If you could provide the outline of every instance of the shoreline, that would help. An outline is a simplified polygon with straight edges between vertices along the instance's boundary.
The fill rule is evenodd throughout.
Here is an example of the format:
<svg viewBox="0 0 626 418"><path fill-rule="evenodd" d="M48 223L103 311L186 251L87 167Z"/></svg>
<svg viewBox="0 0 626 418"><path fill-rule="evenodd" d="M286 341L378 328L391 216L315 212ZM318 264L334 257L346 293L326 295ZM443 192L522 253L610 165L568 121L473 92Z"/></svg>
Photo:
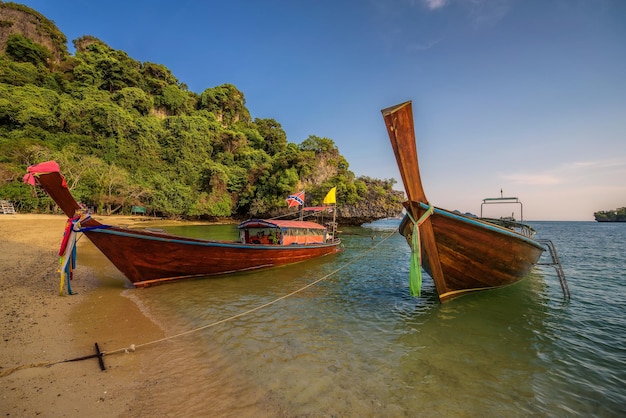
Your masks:
<svg viewBox="0 0 626 418"><path fill-rule="evenodd" d="M138 392L147 383L141 379L141 364L151 361L151 357L122 354L104 358L105 372L101 371L96 358L72 362L62 362L71 359L95 354L94 342L98 343L101 351L110 352L124 347L137 339L146 340L158 339L164 336L164 330L144 313L133 298L124 295L129 283L120 284L120 280L126 280L119 272L114 279L97 267L93 270L80 261L84 257L100 257L100 253L87 240L78 242L78 261L72 286L75 295L59 295L58 251L67 218L63 215L14 214L0 216L0 271L5 272L0 278L0 316L4 319L0 327L0 382L4 389L0 397L5 416L123 416L134 410L133 403ZM193 224L185 221L164 221L159 219L123 216L93 217L107 224L130 226L157 224Z"/></svg>

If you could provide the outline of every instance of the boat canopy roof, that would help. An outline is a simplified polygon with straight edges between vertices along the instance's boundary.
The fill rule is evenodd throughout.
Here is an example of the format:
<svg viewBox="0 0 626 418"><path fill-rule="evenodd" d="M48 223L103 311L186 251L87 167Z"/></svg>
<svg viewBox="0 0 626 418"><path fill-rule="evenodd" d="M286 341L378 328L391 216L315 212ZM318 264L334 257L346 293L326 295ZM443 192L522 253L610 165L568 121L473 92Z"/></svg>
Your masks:
<svg viewBox="0 0 626 418"><path fill-rule="evenodd" d="M326 211L331 212L333 211L333 207L329 206L316 206L314 207L305 207L301 209L304 211Z"/></svg>
<svg viewBox="0 0 626 418"><path fill-rule="evenodd" d="M323 230L327 228L314 222L293 220L273 220L251 219L238 224L238 229L255 228L269 228L292 229L312 229Z"/></svg>
<svg viewBox="0 0 626 418"><path fill-rule="evenodd" d="M485 198L484 197L483 202L513 202L511 203L519 202L519 198L517 197L497 197L495 198Z"/></svg>

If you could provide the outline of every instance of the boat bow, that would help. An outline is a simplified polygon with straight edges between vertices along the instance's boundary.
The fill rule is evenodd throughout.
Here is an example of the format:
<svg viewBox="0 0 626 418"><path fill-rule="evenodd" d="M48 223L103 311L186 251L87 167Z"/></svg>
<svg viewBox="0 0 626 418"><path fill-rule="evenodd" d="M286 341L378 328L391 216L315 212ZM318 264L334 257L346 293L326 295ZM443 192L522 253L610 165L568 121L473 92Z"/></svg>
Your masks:
<svg viewBox="0 0 626 418"><path fill-rule="evenodd" d="M408 101L382 110L383 116L408 199L404 204L407 211L407 216L400 225L400 231L406 238L413 250L411 270L420 269L421 265L415 266L414 253L422 254L424 261L423 266L433 279L439 298L442 302L470 292L504 286L515 282L526 276L538 260L544 250L543 246L530 238L507 228L498 225L433 207L426 197L422 184L418 162L412 107L412 103Z"/></svg>
<svg viewBox="0 0 626 418"><path fill-rule="evenodd" d="M419 204L430 205L427 199L422 185L418 162L412 108L412 102L408 101L401 104L381 110L383 116L408 199L405 205L407 209L412 215L414 220L420 219L426 212ZM419 232L424 257L429 266L438 294L446 294L448 290L441 266L432 223L429 217L424 220L421 226L417 226L417 222L413 223L413 234L417 233L417 228L421 228Z"/></svg>

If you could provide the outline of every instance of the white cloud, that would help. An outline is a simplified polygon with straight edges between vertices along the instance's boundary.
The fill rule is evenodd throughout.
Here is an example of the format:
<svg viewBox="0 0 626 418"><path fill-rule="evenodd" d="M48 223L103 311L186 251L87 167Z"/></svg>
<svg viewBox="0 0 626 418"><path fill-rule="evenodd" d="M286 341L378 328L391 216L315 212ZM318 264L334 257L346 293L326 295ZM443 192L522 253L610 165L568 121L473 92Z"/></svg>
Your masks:
<svg viewBox="0 0 626 418"><path fill-rule="evenodd" d="M443 40L442 39L442 38L435 40L419 44L415 43L408 46L407 48L409 52L418 51L424 51L429 49L433 47Z"/></svg>
<svg viewBox="0 0 626 418"><path fill-rule="evenodd" d="M512 0L471 0L466 3L470 8L470 14L475 26L479 27L490 26L500 21L504 16L508 14L512 6Z"/></svg>
<svg viewBox="0 0 626 418"><path fill-rule="evenodd" d="M560 184L561 180L557 177L552 175L546 174L536 175L538 174L512 174L510 175L504 175L503 178L508 181L512 182L513 184L534 185L553 185Z"/></svg>
<svg viewBox="0 0 626 418"><path fill-rule="evenodd" d="M570 184L575 183L580 184L582 182L594 184L602 184L623 178L620 174L626 172L626 160L620 157L611 159L587 161L579 161L568 163L564 163L549 170L543 172L503 174L502 178L515 184L545 186Z"/></svg>
<svg viewBox="0 0 626 418"><path fill-rule="evenodd" d="M616 158L602 160L588 161L581 161L575 162L565 166L565 168L574 169L596 168L600 168L606 170L618 170L626 168L626 159L621 158Z"/></svg>
<svg viewBox="0 0 626 418"><path fill-rule="evenodd" d="M513 0L421 0L425 7L432 11L444 8L453 4L465 9L474 26L480 27L492 25L500 21L511 9Z"/></svg>
<svg viewBox="0 0 626 418"><path fill-rule="evenodd" d="M443 7L447 4L448 0L423 0L427 7L431 10L435 10Z"/></svg>

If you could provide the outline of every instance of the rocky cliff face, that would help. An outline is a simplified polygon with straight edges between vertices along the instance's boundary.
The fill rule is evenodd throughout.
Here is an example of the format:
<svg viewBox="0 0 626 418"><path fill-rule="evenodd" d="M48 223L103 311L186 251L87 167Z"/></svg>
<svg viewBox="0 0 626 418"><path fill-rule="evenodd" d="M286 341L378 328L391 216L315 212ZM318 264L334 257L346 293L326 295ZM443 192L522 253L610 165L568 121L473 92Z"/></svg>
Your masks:
<svg viewBox="0 0 626 418"><path fill-rule="evenodd" d="M369 223L377 220L401 216L404 208L402 204L406 199L403 192L394 190L388 190L383 194L378 194L374 191L370 191L369 195L355 204L340 204L335 208L336 212L336 222L341 226L359 226L365 223ZM277 210L267 213L257 213L255 217L268 219L285 217L285 210ZM323 220L317 217L322 215L315 215L313 219L308 219L321 223L327 223L333 217L324 211L323 216ZM292 208L291 215L295 218L298 214L298 210ZM246 219L244 218L239 219L240 222Z"/></svg>
<svg viewBox="0 0 626 418"><path fill-rule="evenodd" d="M13 3L0 3L0 51L5 52L8 38L15 33L31 39L36 43L44 46L50 50L56 62L63 60L68 55L67 46L67 38L58 29L54 23L36 11L25 6Z"/></svg>
<svg viewBox="0 0 626 418"><path fill-rule="evenodd" d="M393 192L397 193L398 201L392 203L387 199L366 199L354 205L344 205L337 208L337 222L342 225L359 225L381 219L399 216L402 212L403 207L400 202L403 197L403 192Z"/></svg>

